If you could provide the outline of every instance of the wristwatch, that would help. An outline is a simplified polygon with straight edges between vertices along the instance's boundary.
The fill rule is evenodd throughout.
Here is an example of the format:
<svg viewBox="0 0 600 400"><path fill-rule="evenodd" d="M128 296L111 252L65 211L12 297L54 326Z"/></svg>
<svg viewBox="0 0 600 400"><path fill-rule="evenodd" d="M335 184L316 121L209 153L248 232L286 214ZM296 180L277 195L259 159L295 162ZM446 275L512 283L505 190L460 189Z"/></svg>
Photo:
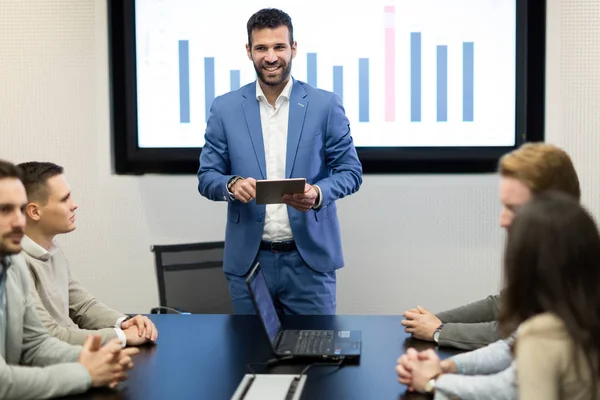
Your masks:
<svg viewBox="0 0 600 400"><path fill-rule="evenodd" d="M239 176L234 176L236 177L231 178L227 184L227 190L230 194L231 193L233 192L231 190L233 186L238 180L243 179Z"/></svg>
<svg viewBox="0 0 600 400"><path fill-rule="evenodd" d="M439 337L444 326L443 322L438 328L437 327L433 334L433 339L435 343L439 343Z"/></svg>
<svg viewBox="0 0 600 400"><path fill-rule="evenodd" d="M426 384L424 388L425 393L426 393L430 394L434 392L435 388L436 381L436 377L432 378L426 383Z"/></svg>
<svg viewBox="0 0 600 400"><path fill-rule="evenodd" d="M424 389L425 393L431 394L432 393L436 390L435 389L436 382L439 377L442 373L441 371L437 373L425 384L425 385Z"/></svg>
<svg viewBox="0 0 600 400"><path fill-rule="evenodd" d="M433 392L435 389L435 379L431 378L425 385L425 393L433 393Z"/></svg>

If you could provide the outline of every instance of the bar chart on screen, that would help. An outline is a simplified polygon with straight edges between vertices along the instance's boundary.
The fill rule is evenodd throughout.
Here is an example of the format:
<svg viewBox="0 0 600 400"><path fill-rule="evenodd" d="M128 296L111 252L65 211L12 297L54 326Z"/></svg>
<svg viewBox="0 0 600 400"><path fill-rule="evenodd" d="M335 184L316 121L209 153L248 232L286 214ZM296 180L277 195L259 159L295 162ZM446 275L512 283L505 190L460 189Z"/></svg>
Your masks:
<svg viewBox="0 0 600 400"><path fill-rule="evenodd" d="M346 112L356 145L368 147L425 146L506 146L514 144L515 105L515 3L510 1L490 0L378 0L352 5L347 2L308 0L304 2L284 1L277 5L292 17L297 53L292 62L292 78L338 95ZM269 3L258 1L232 1L222 4L180 0L137 0L136 21L139 147L200 147L214 98L256 81L256 72L244 46L248 42L246 23L251 14Z"/></svg>

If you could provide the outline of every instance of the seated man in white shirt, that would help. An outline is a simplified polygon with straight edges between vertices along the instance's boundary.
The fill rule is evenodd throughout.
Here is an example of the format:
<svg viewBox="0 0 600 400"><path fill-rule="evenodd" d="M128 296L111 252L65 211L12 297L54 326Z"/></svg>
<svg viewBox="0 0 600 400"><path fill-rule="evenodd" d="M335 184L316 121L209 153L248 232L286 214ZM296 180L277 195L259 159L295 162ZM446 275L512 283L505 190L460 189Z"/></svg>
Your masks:
<svg viewBox="0 0 600 400"><path fill-rule="evenodd" d="M92 334L101 336L104 343L116 337L121 340L122 345L136 345L156 341L159 332L149 318L141 315L129 318L96 300L72 275L66 257L55 241L55 236L73 231L76 227L75 218L75 211L78 207L74 201L62 167L48 162L28 162L20 164L28 200L26 211L27 222L22 245L32 280L31 285L36 303L36 310L42 322L52 336L72 344L82 344L88 336Z"/></svg>

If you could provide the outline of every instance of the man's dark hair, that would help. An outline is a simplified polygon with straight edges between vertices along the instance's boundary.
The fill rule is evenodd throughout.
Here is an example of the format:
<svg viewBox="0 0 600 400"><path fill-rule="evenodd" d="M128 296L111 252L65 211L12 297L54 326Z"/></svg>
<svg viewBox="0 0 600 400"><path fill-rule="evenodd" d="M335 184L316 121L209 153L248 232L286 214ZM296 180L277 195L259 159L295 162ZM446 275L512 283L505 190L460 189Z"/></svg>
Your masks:
<svg viewBox="0 0 600 400"><path fill-rule="evenodd" d="M50 162L26 162L18 165L18 166L22 172L22 181L25 187L29 201L38 201L44 203L48 200L47 181L53 177L62 174L64 170L63 167Z"/></svg>
<svg viewBox="0 0 600 400"><path fill-rule="evenodd" d="M293 42L293 28L291 18L288 14L281 10L273 8L266 8L260 10L251 16L247 23L248 44L252 46L251 37L252 31L266 29L266 28L273 29L283 26L287 27L289 32L290 46Z"/></svg>
<svg viewBox="0 0 600 400"><path fill-rule="evenodd" d="M15 165L7 161L1 160L0 161L0 179L9 178L15 178L21 180L22 180L22 171Z"/></svg>

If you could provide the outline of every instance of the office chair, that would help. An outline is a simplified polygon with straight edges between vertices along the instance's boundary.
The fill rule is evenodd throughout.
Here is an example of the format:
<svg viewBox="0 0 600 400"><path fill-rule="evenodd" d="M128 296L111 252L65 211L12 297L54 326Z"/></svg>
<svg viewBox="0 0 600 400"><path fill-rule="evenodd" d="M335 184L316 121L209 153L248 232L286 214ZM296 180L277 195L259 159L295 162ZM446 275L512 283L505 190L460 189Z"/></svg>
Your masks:
<svg viewBox="0 0 600 400"><path fill-rule="evenodd" d="M154 254L159 293L160 307L153 308L150 313L187 313L210 314L233 314L233 308L229 292L228 283L222 270L224 246L224 242L208 242L206 243L194 243L167 245L153 245L150 249Z"/></svg>

